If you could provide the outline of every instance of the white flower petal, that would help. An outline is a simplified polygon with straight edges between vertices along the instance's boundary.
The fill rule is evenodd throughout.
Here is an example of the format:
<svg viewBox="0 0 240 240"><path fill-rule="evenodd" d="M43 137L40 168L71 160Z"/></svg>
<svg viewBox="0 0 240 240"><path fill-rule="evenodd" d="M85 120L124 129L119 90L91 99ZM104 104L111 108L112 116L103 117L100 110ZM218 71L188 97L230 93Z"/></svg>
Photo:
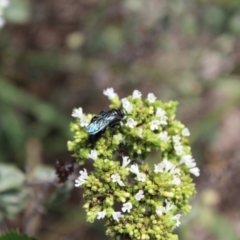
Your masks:
<svg viewBox="0 0 240 240"><path fill-rule="evenodd" d="M134 119L130 118L128 118L126 124L127 127L134 128L137 124L137 123Z"/></svg>
<svg viewBox="0 0 240 240"><path fill-rule="evenodd" d="M128 156L122 156L123 162L122 163L122 167L126 167L128 165L130 165L128 164L132 161L131 160Z"/></svg>
<svg viewBox="0 0 240 240"><path fill-rule="evenodd" d="M133 99L141 98L142 94L139 90L134 90L132 95Z"/></svg>
<svg viewBox="0 0 240 240"><path fill-rule="evenodd" d="M102 212L96 212L95 214L97 215L97 219L104 219L106 215L106 212L104 211L100 211Z"/></svg>
<svg viewBox="0 0 240 240"><path fill-rule="evenodd" d="M119 220L119 218L123 218L125 216L120 212L113 212L112 215L113 219L118 222Z"/></svg>
<svg viewBox="0 0 240 240"><path fill-rule="evenodd" d="M115 93L113 88L108 88L102 92L104 93L103 94L107 96L109 99L113 99L116 95L116 93Z"/></svg>
<svg viewBox="0 0 240 240"><path fill-rule="evenodd" d="M143 190L139 190L135 196L135 198L138 202L139 201L144 198L144 191Z"/></svg>
<svg viewBox="0 0 240 240"><path fill-rule="evenodd" d="M154 94L153 93L149 93L147 97L148 101L151 103L155 102L156 98Z"/></svg>
<svg viewBox="0 0 240 240"><path fill-rule="evenodd" d="M182 135L185 136L190 136L190 133L188 129L186 128L185 127L182 131Z"/></svg>
<svg viewBox="0 0 240 240"><path fill-rule="evenodd" d="M132 166L131 164L130 171L130 172L135 173L137 175L139 172L139 168L137 164L133 164Z"/></svg>
<svg viewBox="0 0 240 240"><path fill-rule="evenodd" d="M197 167L192 168L190 169L190 173L191 173L197 177L200 176L200 169Z"/></svg>
<svg viewBox="0 0 240 240"><path fill-rule="evenodd" d="M83 112L81 107L78 108L73 110L72 115L70 116L81 119L83 115Z"/></svg>
<svg viewBox="0 0 240 240"><path fill-rule="evenodd" d="M133 206L131 202L126 202L128 203L124 203L122 209L123 212L128 212L129 213Z"/></svg>
<svg viewBox="0 0 240 240"><path fill-rule="evenodd" d="M97 158L97 152L94 148L93 150L91 150L88 156L90 158L94 160L94 162Z"/></svg>
<svg viewBox="0 0 240 240"><path fill-rule="evenodd" d="M167 132L165 131L160 133L158 134L160 135L158 135L161 140L166 143L167 142L169 141L170 137L169 137Z"/></svg>
<svg viewBox="0 0 240 240"><path fill-rule="evenodd" d="M157 130L159 127L161 123L159 120L153 120L151 123L150 128L152 131Z"/></svg>
<svg viewBox="0 0 240 240"><path fill-rule="evenodd" d="M130 113L132 111L133 107L132 108L132 103L129 102L127 98L125 98L121 100L122 102L123 107L127 113Z"/></svg>
<svg viewBox="0 0 240 240"><path fill-rule="evenodd" d="M174 185L175 185L179 186L181 183L181 182L180 178L176 177L174 177L174 179L170 182Z"/></svg>
<svg viewBox="0 0 240 240"><path fill-rule="evenodd" d="M176 221L176 223L174 227L175 229L175 227L179 227L181 223L180 221L180 217L183 215L180 214L176 214L176 215L171 218L171 219Z"/></svg>
<svg viewBox="0 0 240 240"><path fill-rule="evenodd" d="M137 174L137 180L143 182L145 182L146 178L146 174L140 172L140 173Z"/></svg>

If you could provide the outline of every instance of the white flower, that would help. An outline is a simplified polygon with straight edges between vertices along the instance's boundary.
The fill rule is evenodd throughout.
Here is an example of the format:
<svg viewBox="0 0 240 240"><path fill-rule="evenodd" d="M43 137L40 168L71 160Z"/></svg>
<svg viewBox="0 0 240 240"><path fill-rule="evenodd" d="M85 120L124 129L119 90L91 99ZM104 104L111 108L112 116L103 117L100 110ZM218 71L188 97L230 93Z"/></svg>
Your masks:
<svg viewBox="0 0 240 240"><path fill-rule="evenodd" d="M188 129L186 128L185 127L182 131L182 135L185 136L190 136L190 133Z"/></svg>
<svg viewBox="0 0 240 240"><path fill-rule="evenodd" d="M176 177L174 177L174 178L171 182L171 184L179 186L181 183L181 182L180 178Z"/></svg>
<svg viewBox="0 0 240 240"><path fill-rule="evenodd" d="M158 135L161 140L166 143L168 140L169 142L170 137L169 137L167 132L165 131L160 133L158 134L160 135Z"/></svg>
<svg viewBox="0 0 240 240"><path fill-rule="evenodd" d="M96 212L95 214L97 215L97 219L103 219L105 217L106 213L105 211L100 211L102 212Z"/></svg>
<svg viewBox="0 0 240 240"><path fill-rule="evenodd" d="M139 168L137 164L133 164L132 166L131 164L130 171L131 172L137 174L135 175L139 174Z"/></svg>
<svg viewBox="0 0 240 240"><path fill-rule="evenodd" d="M83 115L83 112L81 107L77 108L79 109L74 109L71 116L77 118L81 119Z"/></svg>
<svg viewBox="0 0 240 240"><path fill-rule="evenodd" d="M116 95L116 93L115 93L113 88L108 88L102 92L104 93L103 94L107 96L109 99L113 99Z"/></svg>
<svg viewBox="0 0 240 240"><path fill-rule="evenodd" d="M154 170L155 173L160 173L164 171L168 172L173 175L176 174L180 175L180 170L172 163L166 159L164 159L164 160L156 165L155 163L154 165L155 169Z"/></svg>
<svg viewBox="0 0 240 240"><path fill-rule="evenodd" d="M127 121L126 126L132 128L134 128L137 124L137 123L134 119L130 118L128 118Z"/></svg>
<svg viewBox="0 0 240 240"><path fill-rule="evenodd" d="M181 137L178 135L176 135L172 137L174 143L176 144L180 143Z"/></svg>
<svg viewBox="0 0 240 240"><path fill-rule="evenodd" d="M197 177L200 175L200 169L197 167L193 167L195 168L191 168L190 171L191 173Z"/></svg>
<svg viewBox="0 0 240 240"><path fill-rule="evenodd" d="M119 220L119 218L123 218L125 216L120 212L113 212L112 215L113 219L118 222Z"/></svg>
<svg viewBox="0 0 240 240"><path fill-rule="evenodd" d="M160 118L160 124L165 125L167 125L167 121L168 117L166 116L166 112L161 108L157 108L156 115L156 116Z"/></svg>
<svg viewBox="0 0 240 240"><path fill-rule="evenodd" d="M116 182L120 185L118 186L125 186L125 185L122 181L119 174L112 174L111 176L112 182Z"/></svg>
<svg viewBox="0 0 240 240"><path fill-rule="evenodd" d="M143 190L139 190L135 196L135 198L138 202L139 201L144 198L144 191Z"/></svg>
<svg viewBox="0 0 240 240"><path fill-rule="evenodd" d="M84 114L80 120L80 126L83 127L87 127L89 124L89 120Z"/></svg>
<svg viewBox="0 0 240 240"><path fill-rule="evenodd" d="M147 97L148 101L151 103L155 102L156 98L154 94L153 93L149 93Z"/></svg>
<svg viewBox="0 0 240 240"><path fill-rule="evenodd" d="M146 180L146 174L142 173L138 173L137 176L137 180L143 182Z"/></svg>
<svg viewBox="0 0 240 240"><path fill-rule="evenodd" d="M94 162L97 158L97 152L94 148L94 150L90 150L92 151L88 154L88 157L94 160Z"/></svg>
<svg viewBox="0 0 240 240"><path fill-rule="evenodd" d="M122 156L123 162L122 163L122 167L126 167L128 165L130 165L128 164L132 161L131 160L128 156Z"/></svg>
<svg viewBox="0 0 240 240"><path fill-rule="evenodd" d="M175 165L166 159L163 159L163 161L156 165L155 163L154 165L155 167L154 172L157 173L165 171L169 172L171 174L180 174L180 170L178 168L177 169Z"/></svg>
<svg viewBox="0 0 240 240"><path fill-rule="evenodd" d="M160 216L164 213L165 209L163 206L161 206L156 209L156 213L159 217Z"/></svg>
<svg viewBox="0 0 240 240"><path fill-rule="evenodd" d="M171 218L171 219L176 221L176 223L174 227L175 229L175 227L179 227L181 223L180 221L179 221L181 216L183 215L179 214L176 214L176 215Z"/></svg>
<svg viewBox="0 0 240 240"><path fill-rule="evenodd" d="M153 120L151 123L150 128L152 131L157 130L159 127L161 123L159 120Z"/></svg>
<svg viewBox="0 0 240 240"><path fill-rule="evenodd" d="M114 139L115 137L118 141L122 141L123 139L123 138L122 134L118 133L120 134L114 135Z"/></svg>
<svg viewBox="0 0 240 240"><path fill-rule="evenodd" d="M177 144L175 144L174 147L175 150L177 155L179 156L183 155L184 151L183 146L179 143Z"/></svg>
<svg viewBox="0 0 240 240"><path fill-rule="evenodd" d="M174 206L175 205L171 202L167 200L165 200L166 206L165 207L165 211L164 212L166 213L170 211Z"/></svg>
<svg viewBox="0 0 240 240"><path fill-rule="evenodd" d="M191 173L197 177L200 175L200 169L197 167L196 166L195 158L194 160L191 155L185 155L183 156L182 156L180 160L180 164L185 164L189 169L190 173Z"/></svg>
<svg viewBox="0 0 240 240"><path fill-rule="evenodd" d="M2 8L7 8L5 7L9 6L9 0L0 0L0 4Z"/></svg>
<svg viewBox="0 0 240 240"><path fill-rule="evenodd" d="M175 205L171 202L166 200L165 201L166 206L165 207L161 206L159 206L156 210L157 215L160 216L164 213L166 213L170 211L174 206Z"/></svg>
<svg viewBox="0 0 240 240"><path fill-rule="evenodd" d="M126 202L128 203L124 203L122 209L123 212L128 212L129 213L133 206L131 202Z"/></svg>
<svg viewBox="0 0 240 240"><path fill-rule="evenodd" d="M189 168L195 167L196 166L196 162L195 161L192 157L191 155L186 155L182 156L180 160L180 164L184 164Z"/></svg>
<svg viewBox="0 0 240 240"><path fill-rule="evenodd" d="M81 127L85 127L88 126L89 122L88 118L84 115L81 107L77 108L79 109L74 109L71 116L77 118L81 119L80 120L80 125Z"/></svg>
<svg viewBox="0 0 240 240"><path fill-rule="evenodd" d="M163 125L167 125L167 118L168 120L167 116L164 116L160 118L160 124Z"/></svg>
<svg viewBox="0 0 240 240"><path fill-rule="evenodd" d="M123 108L125 109L127 113L130 113L131 112L133 107L132 108L132 103L129 102L127 98L124 98L120 101L122 101Z"/></svg>
<svg viewBox="0 0 240 240"><path fill-rule="evenodd" d="M85 168L82 172L82 170L78 173L80 173L80 177L79 175L78 179L75 180L75 186L78 187L85 183L88 177L88 174L86 169Z"/></svg>
<svg viewBox="0 0 240 240"><path fill-rule="evenodd" d="M133 99L141 98L142 94L140 91L136 90L134 90L132 95Z"/></svg>

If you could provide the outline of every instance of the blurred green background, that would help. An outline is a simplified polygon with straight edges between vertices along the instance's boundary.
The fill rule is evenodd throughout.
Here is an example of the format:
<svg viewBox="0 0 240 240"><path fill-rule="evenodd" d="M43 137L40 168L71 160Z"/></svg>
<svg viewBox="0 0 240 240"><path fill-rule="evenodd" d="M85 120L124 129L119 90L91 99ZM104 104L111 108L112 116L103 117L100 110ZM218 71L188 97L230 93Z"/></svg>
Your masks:
<svg viewBox="0 0 240 240"><path fill-rule="evenodd" d="M96 113L108 108L108 99L102 94L102 90L112 86L122 98L132 93L134 89L140 90L145 97L151 91L162 101L179 100L178 117L190 130L193 155L201 170L201 176L194 180L197 185L198 194L192 199L193 211L183 219L181 227L177 230L180 240L235 240L240 239L240 110L240 0L110 0L10 0L10 4L3 13L7 23L0 31L0 232L17 228L22 232L46 240L83 240L108 239L104 234L104 225L101 220L94 224L85 223L85 214L82 208L83 203L81 190L73 188L72 183L76 175L71 176L68 183L60 185L55 184L54 164L59 157L71 163L71 154L67 150L66 143L71 137L69 130L72 108L81 106L85 111Z"/></svg>

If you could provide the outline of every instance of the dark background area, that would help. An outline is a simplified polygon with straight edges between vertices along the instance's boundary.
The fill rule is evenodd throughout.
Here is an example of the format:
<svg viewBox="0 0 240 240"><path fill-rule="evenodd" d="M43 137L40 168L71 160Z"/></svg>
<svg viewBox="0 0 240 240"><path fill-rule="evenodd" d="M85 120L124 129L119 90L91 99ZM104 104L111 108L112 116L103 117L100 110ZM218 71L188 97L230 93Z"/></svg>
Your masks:
<svg viewBox="0 0 240 240"><path fill-rule="evenodd" d="M67 162L72 162L71 154L67 150L67 142L71 137L69 125L73 108L82 107L85 112L97 113L108 108L108 100L102 93L104 89L112 86L121 97L127 96L138 88L145 98L150 91L163 101L179 100L177 118L189 128L193 154L201 171L201 176L195 180L198 193L192 200L193 211L184 218L178 233L181 240L231 240L240 239L240 107L240 2L232 0L125 0L119 1L89 0L13 0L4 12L6 24L0 31L0 164L4 164L2 172L6 171L5 179L0 178L0 231L17 228L23 232L45 240L56 240L105 239L103 221L98 221L93 224L86 223L81 189L71 189L76 174L71 176L68 183L62 185L52 184L55 178L54 167L56 160L60 158ZM6 192L2 191L1 182L19 181L23 180L22 186L17 186L13 195L17 211L5 211L4 202ZM9 165L13 166L15 172L9 173L4 168Z"/></svg>

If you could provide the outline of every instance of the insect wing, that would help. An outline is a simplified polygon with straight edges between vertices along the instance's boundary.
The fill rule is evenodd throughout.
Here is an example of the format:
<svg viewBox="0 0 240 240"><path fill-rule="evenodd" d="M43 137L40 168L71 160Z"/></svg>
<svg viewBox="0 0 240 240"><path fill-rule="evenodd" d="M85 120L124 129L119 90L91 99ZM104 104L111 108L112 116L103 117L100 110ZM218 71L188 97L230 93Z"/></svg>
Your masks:
<svg viewBox="0 0 240 240"><path fill-rule="evenodd" d="M109 115L111 116L102 115L104 116L99 116L96 120L91 122L87 127L87 132L91 135L97 134L99 132L108 126L108 124L116 117L114 116Z"/></svg>

